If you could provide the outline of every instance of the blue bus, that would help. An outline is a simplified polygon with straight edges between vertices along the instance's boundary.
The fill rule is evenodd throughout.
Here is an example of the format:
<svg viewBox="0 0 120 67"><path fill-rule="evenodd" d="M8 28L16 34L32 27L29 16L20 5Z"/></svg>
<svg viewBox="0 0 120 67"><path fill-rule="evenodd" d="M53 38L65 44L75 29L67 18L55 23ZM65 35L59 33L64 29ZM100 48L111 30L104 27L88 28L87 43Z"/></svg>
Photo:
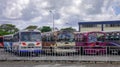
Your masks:
<svg viewBox="0 0 120 67"><path fill-rule="evenodd" d="M4 35L3 37L4 47L5 51L10 51L11 53L12 49L12 44L13 42L12 41L13 35Z"/></svg>

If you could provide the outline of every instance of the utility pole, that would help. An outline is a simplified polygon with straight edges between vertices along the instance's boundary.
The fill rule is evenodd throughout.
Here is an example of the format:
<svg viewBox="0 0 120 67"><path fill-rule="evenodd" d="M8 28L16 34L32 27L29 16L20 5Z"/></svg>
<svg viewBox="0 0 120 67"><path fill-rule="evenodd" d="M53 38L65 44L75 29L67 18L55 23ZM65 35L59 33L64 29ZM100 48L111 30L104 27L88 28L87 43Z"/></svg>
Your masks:
<svg viewBox="0 0 120 67"><path fill-rule="evenodd" d="M52 21L53 25L52 32L54 32L55 26L54 19L54 15L53 11L50 10L49 12L51 13L52 17Z"/></svg>

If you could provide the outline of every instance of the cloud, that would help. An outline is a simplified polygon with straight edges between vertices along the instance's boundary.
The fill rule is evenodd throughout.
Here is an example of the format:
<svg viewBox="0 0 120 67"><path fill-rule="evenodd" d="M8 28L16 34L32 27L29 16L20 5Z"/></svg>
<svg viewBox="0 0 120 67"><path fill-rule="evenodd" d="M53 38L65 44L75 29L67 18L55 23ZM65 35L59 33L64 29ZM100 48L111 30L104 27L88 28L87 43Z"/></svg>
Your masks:
<svg viewBox="0 0 120 67"><path fill-rule="evenodd" d="M24 0L26 1L22 0L17 0L19 1L15 0L10 0L12 1L6 1L6 7L7 8L3 9L3 15L5 18L14 19L20 18L22 15L21 11L26 8L26 7L29 2L29 0Z"/></svg>
<svg viewBox="0 0 120 67"><path fill-rule="evenodd" d="M1 13L0 19L0 23L11 23L16 25L20 28L24 28L28 26L29 25L35 25L39 26L48 25L52 27L53 20L53 16L54 14L54 18L55 26L59 28L72 26L73 27L77 29L78 29L78 22L83 21L93 21L110 20L119 20L120 17L119 10L120 1L118 0L0 0L0 15ZM51 10L53 13L48 12Z"/></svg>

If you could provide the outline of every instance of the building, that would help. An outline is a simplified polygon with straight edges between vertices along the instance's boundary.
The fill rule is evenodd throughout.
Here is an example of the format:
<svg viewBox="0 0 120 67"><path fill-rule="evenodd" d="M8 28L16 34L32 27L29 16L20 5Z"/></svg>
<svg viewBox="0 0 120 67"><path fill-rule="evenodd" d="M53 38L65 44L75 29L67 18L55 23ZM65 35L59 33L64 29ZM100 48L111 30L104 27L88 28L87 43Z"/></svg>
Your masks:
<svg viewBox="0 0 120 67"><path fill-rule="evenodd" d="M83 32L84 31L103 31L116 30L120 30L120 21L93 21L91 22L80 22L78 23L79 27L79 31Z"/></svg>

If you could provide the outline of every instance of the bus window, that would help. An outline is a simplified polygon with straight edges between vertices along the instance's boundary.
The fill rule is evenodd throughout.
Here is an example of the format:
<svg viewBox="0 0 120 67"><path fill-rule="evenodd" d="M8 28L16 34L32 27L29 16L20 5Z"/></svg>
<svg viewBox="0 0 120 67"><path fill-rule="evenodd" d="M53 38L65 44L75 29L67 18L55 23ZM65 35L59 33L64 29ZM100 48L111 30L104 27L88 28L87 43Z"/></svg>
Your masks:
<svg viewBox="0 0 120 67"><path fill-rule="evenodd" d="M91 42L103 42L105 38L104 34L105 35L106 34L100 33L89 33L88 36L88 41Z"/></svg>
<svg viewBox="0 0 120 67"><path fill-rule="evenodd" d="M53 35L50 36L50 41L54 42L55 40L55 36Z"/></svg>
<svg viewBox="0 0 120 67"><path fill-rule="evenodd" d="M31 32L31 41L41 41L41 36L40 32Z"/></svg>
<svg viewBox="0 0 120 67"><path fill-rule="evenodd" d="M97 40L97 35L94 33L92 33L88 35L88 41L91 42L96 42Z"/></svg>
<svg viewBox="0 0 120 67"><path fill-rule="evenodd" d="M18 42L19 40L19 33L18 33L13 36L13 40L14 42Z"/></svg>
<svg viewBox="0 0 120 67"><path fill-rule="evenodd" d="M76 41L79 42L85 42L85 38L83 34L77 34L76 37Z"/></svg>
<svg viewBox="0 0 120 67"><path fill-rule="evenodd" d="M4 36L4 42L12 42L12 36Z"/></svg>
<svg viewBox="0 0 120 67"><path fill-rule="evenodd" d="M120 40L119 38L120 38L119 32L117 32L116 34L115 32L114 38L115 36L115 40Z"/></svg>
<svg viewBox="0 0 120 67"><path fill-rule="evenodd" d="M28 32L21 32L21 41L30 41L30 33Z"/></svg>
<svg viewBox="0 0 120 67"><path fill-rule="evenodd" d="M42 37L42 41L46 42L45 41L47 40L46 37L47 39L46 35L43 35Z"/></svg>
<svg viewBox="0 0 120 67"><path fill-rule="evenodd" d="M110 40L109 33L107 33L105 38L108 42L109 38Z"/></svg>
<svg viewBox="0 0 120 67"><path fill-rule="evenodd" d="M57 41L59 42L62 41L73 42L74 40L74 34L70 33L66 33L68 32L64 33L59 33L57 37Z"/></svg>
<svg viewBox="0 0 120 67"><path fill-rule="evenodd" d="M105 35L101 33L97 33L97 41L105 42L104 41L105 39Z"/></svg>
<svg viewBox="0 0 120 67"><path fill-rule="evenodd" d="M21 41L40 41L41 39L41 34L38 32L21 32Z"/></svg>

